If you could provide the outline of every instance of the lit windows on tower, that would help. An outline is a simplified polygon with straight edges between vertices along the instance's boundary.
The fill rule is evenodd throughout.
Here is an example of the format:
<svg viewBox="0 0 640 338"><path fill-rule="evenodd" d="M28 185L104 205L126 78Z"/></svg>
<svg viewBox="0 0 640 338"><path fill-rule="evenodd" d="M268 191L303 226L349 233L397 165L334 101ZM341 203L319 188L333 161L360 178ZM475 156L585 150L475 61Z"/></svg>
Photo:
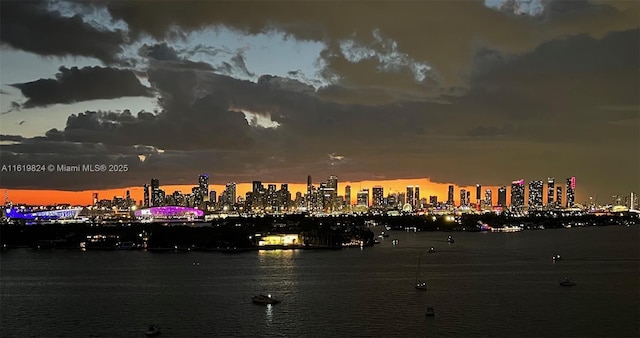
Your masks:
<svg viewBox="0 0 640 338"><path fill-rule="evenodd" d="M543 181L539 180L535 181L531 181L529 184L529 195L528 204L530 209L538 209L542 208L543 202L542 203L543 197Z"/></svg>
<svg viewBox="0 0 640 338"><path fill-rule="evenodd" d="M361 189L361 190L357 192L357 205L360 206L364 206L368 207L369 205L369 190L365 188L366 189Z"/></svg>
<svg viewBox="0 0 640 338"><path fill-rule="evenodd" d="M501 207L506 207L507 205L506 200L507 190L505 186L501 186L498 190L498 206Z"/></svg>
<svg viewBox="0 0 640 338"><path fill-rule="evenodd" d="M383 187L378 185L379 186L375 186L372 188L372 192L373 206L376 207L382 207L384 204L384 191Z"/></svg>
<svg viewBox="0 0 640 338"><path fill-rule="evenodd" d="M451 207L454 206L454 187L453 185L449 185L448 187L448 191L447 206Z"/></svg>
<svg viewBox="0 0 640 338"><path fill-rule="evenodd" d="M556 187L556 205L559 207L561 207L562 203L562 188L563 187L560 186Z"/></svg>
<svg viewBox="0 0 640 338"><path fill-rule="evenodd" d="M549 177L547 181L548 188L547 193L547 204L550 206L554 205L554 195L555 191L554 186L555 185L553 177Z"/></svg>
<svg viewBox="0 0 640 338"><path fill-rule="evenodd" d="M485 194L485 196L484 203L486 207L490 207L493 205L492 202L492 192L490 189L486 189Z"/></svg>
<svg viewBox="0 0 640 338"><path fill-rule="evenodd" d="M511 189L511 207L517 210L522 210L524 207L524 180L520 179L512 182Z"/></svg>
<svg viewBox="0 0 640 338"><path fill-rule="evenodd" d="M573 207L575 203L575 195L576 181L575 177L571 177L566 179L566 207L569 208Z"/></svg>
<svg viewBox="0 0 640 338"><path fill-rule="evenodd" d="M415 201L414 188L413 186L407 186L406 191L406 203L411 205L413 206L415 205Z"/></svg>
<svg viewBox="0 0 640 338"><path fill-rule="evenodd" d="M209 200L209 175L207 174L203 174L198 177L198 186L199 190L198 192L204 202Z"/></svg>

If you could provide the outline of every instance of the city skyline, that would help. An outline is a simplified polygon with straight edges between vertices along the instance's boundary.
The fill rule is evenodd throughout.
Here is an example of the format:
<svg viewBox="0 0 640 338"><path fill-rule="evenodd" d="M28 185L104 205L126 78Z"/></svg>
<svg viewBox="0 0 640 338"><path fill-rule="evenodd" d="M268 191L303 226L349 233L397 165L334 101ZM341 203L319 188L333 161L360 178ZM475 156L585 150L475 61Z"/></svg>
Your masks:
<svg viewBox="0 0 640 338"><path fill-rule="evenodd" d="M64 196L61 191L99 191L137 187L152 176L174 185L191 186L193 177L208 171L215 183L252 181L302 183L307 175L326 176L335 173L345 182L374 182L367 187L393 180L425 180L464 187L472 204L479 200L474 184L498 188L522 177L527 182L555 177L555 188L566 201L566 177L578 177L575 203L640 190L640 78L640 4L636 1L599 2L593 1L488 0L484 1L258 2L181 1L87 2L61 1L0 1L0 157L4 166L102 166L124 170L97 172L1 171L0 189L10 190L12 196L23 194ZM421 187L420 196L428 199L429 191ZM500 198L495 189L491 198ZM449 192L438 193L442 200Z"/></svg>
<svg viewBox="0 0 640 338"><path fill-rule="evenodd" d="M350 194L350 205L358 205L358 195L364 188L367 192L367 201L369 206L376 206L376 194L382 193L382 199L392 194L405 196L407 204L416 205L422 200L431 205L434 197L440 203L450 204L449 199L453 200L453 206L466 205L475 205L479 202L485 203L488 199L494 202L488 205L507 207L541 207L549 203L548 191L554 192L551 202L557 201L559 195L562 202L557 206L571 207L575 203L582 205L588 203L597 203L599 196L590 196L580 199L581 194L574 195L573 200L569 200L560 193L556 196L556 189L567 190L570 185L576 191L576 177L567 178L567 186L563 187L545 184L540 180L527 181L523 179L513 181L511 185L485 186L479 183L472 186L461 186L449 183L441 183L431 182L427 179L347 182L340 182L337 175L329 175L324 182L321 178L313 180L312 175L307 175L307 183L275 182L264 182L255 180L251 182L228 182L224 185L209 182L210 174L200 174L192 185L163 185L160 179L153 178L139 186L103 190L69 191L46 191L42 194L33 194L33 190L4 190L6 200L16 204L47 205L61 204L84 205L94 204L98 200L123 197L128 193L135 203L146 207L161 204L153 191L158 190L167 195L177 192L186 195L195 194L197 189L203 189L201 202L208 201L209 196L220 197L229 184L233 184L236 193L233 200L246 197L247 193L258 189L256 184L271 186L285 186L293 198L299 193L304 196L312 189L321 188L331 181L332 188L338 184L337 196L344 198ZM515 198L512 193L517 185L522 189ZM531 184L543 184L534 189L533 196ZM606 196L599 201L607 202L612 196ZM477 199L470 197L473 190ZM503 187L505 190L502 198L500 191ZM415 192L414 198L410 200L410 195ZM376 193L377 188L382 190ZM58 194L53 198L52 194Z"/></svg>

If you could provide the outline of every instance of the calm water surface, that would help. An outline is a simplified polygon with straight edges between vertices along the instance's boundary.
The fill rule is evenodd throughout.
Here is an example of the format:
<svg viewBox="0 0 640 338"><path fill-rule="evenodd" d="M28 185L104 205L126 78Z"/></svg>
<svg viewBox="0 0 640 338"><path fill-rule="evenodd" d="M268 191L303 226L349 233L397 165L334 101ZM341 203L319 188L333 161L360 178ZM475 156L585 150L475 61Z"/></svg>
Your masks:
<svg viewBox="0 0 640 338"><path fill-rule="evenodd" d="M162 337L430 337L450 336L476 337L640 337L640 227L605 227L529 231L514 233L493 233L391 232L391 236L372 248L331 251L267 251L232 254L208 253L154 253L134 251L35 251L28 249L10 250L0 255L0 337L143 337L147 326L154 323L162 329ZM268 292L283 303L267 307L251 304L251 296ZM419 255L421 259L420 272L430 288L423 291L413 289ZM567 275L579 284L572 288L560 287L557 282ZM436 317L424 316L426 307L435 307ZM566 259L555 263L550 258L559 253ZM445 240L450 233L457 241L450 245ZM392 238L399 238L399 246L391 245ZM426 254L428 247L435 247L436 253Z"/></svg>

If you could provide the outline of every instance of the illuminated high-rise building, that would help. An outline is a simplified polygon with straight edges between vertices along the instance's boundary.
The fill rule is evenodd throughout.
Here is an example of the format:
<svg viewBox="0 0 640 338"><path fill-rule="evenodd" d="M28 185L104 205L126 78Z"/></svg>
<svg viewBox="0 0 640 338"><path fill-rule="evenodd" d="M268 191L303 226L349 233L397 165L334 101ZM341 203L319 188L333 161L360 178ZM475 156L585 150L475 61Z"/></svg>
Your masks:
<svg viewBox="0 0 640 338"><path fill-rule="evenodd" d="M332 175L328 177L327 182L327 188L332 188L336 193L338 190L338 177L334 175Z"/></svg>
<svg viewBox="0 0 640 338"><path fill-rule="evenodd" d="M498 204L496 204L500 207L505 207L507 206L506 199L507 194L507 190L505 186L501 186L498 190Z"/></svg>
<svg viewBox="0 0 640 338"><path fill-rule="evenodd" d="M95 192L93 194L93 201L92 205L95 207L97 206L98 202L98 194L99 193Z"/></svg>
<svg viewBox="0 0 640 338"><path fill-rule="evenodd" d="M148 184L144 184L143 187L143 206L145 207L149 207L150 205L150 185Z"/></svg>
<svg viewBox="0 0 640 338"><path fill-rule="evenodd" d="M226 184L226 188L224 193L225 197L223 204L228 206L232 206L236 203L237 195L236 197L237 191L237 186L235 182L229 182Z"/></svg>
<svg viewBox="0 0 640 338"><path fill-rule="evenodd" d="M208 201L209 199L209 175L207 174L203 174L198 177L198 183L199 193L202 197L203 202L204 201Z"/></svg>
<svg viewBox="0 0 640 338"><path fill-rule="evenodd" d="M161 191L159 187L159 180L155 178L151 178L151 206L155 207L160 206L162 206L164 201L164 196L159 192Z"/></svg>
<svg viewBox="0 0 640 338"><path fill-rule="evenodd" d="M460 206L462 207L467 206L467 202L466 199L467 193L466 189L461 189L460 192Z"/></svg>
<svg viewBox="0 0 640 338"><path fill-rule="evenodd" d="M543 204L543 187L544 189L543 181L539 180L529 182L529 188L528 205L530 209L538 209L542 208Z"/></svg>
<svg viewBox="0 0 640 338"><path fill-rule="evenodd" d="M415 206L417 207L421 207L420 202L420 188L417 184L414 188L414 196Z"/></svg>
<svg viewBox="0 0 640 338"><path fill-rule="evenodd" d="M491 207L493 206L492 196L492 192L490 189L486 189L485 191L485 195L484 202L485 206L490 208ZM506 197L505 198L506 200Z"/></svg>
<svg viewBox="0 0 640 338"><path fill-rule="evenodd" d="M447 206L452 207L450 206L454 206L454 187L453 185L449 185L448 187L448 191Z"/></svg>
<svg viewBox="0 0 640 338"><path fill-rule="evenodd" d="M549 177L547 181L547 205L552 206L554 203L554 196L555 192L554 185L555 185L553 177Z"/></svg>
<svg viewBox="0 0 640 338"><path fill-rule="evenodd" d="M575 203L575 197L576 179L575 177L571 177L566 179L566 207L569 208L573 207Z"/></svg>
<svg viewBox="0 0 640 338"><path fill-rule="evenodd" d="M349 185L345 186L345 204L348 206L352 205L351 204L351 187L352 186Z"/></svg>
<svg viewBox="0 0 640 338"><path fill-rule="evenodd" d="M480 184L476 184L476 201L478 205L480 204L482 191L482 186Z"/></svg>
<svg viewBox="0 0 640 338"><path fill-rule="evenodd" d="M561 207L562 203L562 188L563 187L560 186L556 187L556 205L559 207Z"/></svg>
<svg viewBox="0 0 640 338"><path fill-rule="evenodd" d="M209 201L213 203L216 203L217 197L217 192L215 190L211 190L209 193Z"/></svg>
<svg viewBox="0 0 640 338"><path fill-rule="evenodd" d="M415 201L414 188L413 186L407 186L406 191L406 203L411 205L413 206L415 205Z"/></svg>
<svg viewBox="0 0 640 338"><path fill-rule="evenodd" d="M512 182L511 189L511 208L518 210L522 210L524 207L524 180L520 179Z"/></svg>
<svg viewBox="0 0 640 338"><path fill-rule="evenodd" d="M376 207L380 207L384 205L384 190L382 186L378 185L379 186L374 186L372 189L372 198L373 206Z"/></svg>
<svg viewBox="0 0 640 338"><path fill-rule="evenodd" d="M369 206L369 190L366 188L364 188L357 192L357 205L360 206Z"/></svg>

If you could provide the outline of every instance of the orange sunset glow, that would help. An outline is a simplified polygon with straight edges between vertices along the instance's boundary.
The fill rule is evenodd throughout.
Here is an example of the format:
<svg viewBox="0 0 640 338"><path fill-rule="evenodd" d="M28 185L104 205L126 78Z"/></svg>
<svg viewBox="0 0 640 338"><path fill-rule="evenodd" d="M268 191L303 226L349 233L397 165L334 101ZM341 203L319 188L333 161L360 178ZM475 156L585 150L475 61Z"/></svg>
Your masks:
<svg viewBox="0 0 640 338"><path fill-rule="evenodd" d="M132 197L138 204L143 198L143 186L135 186L101 190L70 191L54 190L5 190L11 202L17 204L42 205L67 204L76 205L92 205L92 193L98 192L98 199L111 199L115 196L124 197L128 189ZM454 185L454 201L459 202L459 189L466 189L471 191L472 201L475 201L475 186L462 186L452 183L438 183L432 182L427 178L421 179L407 179L351 182L339 182L339 195L344 195L344 189L347 185L351 185L351 204L355 204L357 191L368 187L370 194L373 187L379 185L384 187L384 194L406 192L406 186L420 186L420 197L428 199L432 195L438 196L438 201L447 201L448 185ZM160 185L162 189L168 194L178 191L186 194L191 193L192 185ZM294 200L296 192L306 193L306 183L289 183L289 190ZM246 192L251 190L251 183L237 183L237 196L245 196ZM216 191L218 196L223 192L226 186L219 184L210 184L208 189ZM496 199L498 186L482 186L482 199L486 189L491 189L494 201ZM274 182L263 182L263 185L272 184ZM278 189L280 189L280 183L276 183ZM314 181L315 186L320 185Z"/></svg>

